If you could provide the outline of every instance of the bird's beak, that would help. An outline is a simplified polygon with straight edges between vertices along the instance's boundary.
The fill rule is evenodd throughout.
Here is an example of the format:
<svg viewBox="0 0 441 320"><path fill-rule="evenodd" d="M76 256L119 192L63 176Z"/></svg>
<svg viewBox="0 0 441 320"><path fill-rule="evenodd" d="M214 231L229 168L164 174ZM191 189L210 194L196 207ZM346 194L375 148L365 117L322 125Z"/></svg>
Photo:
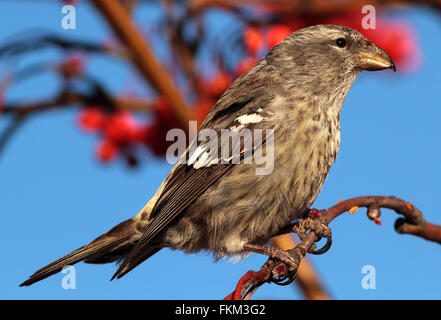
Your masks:
<svg viewBox="0 0 441 320"><path fill-rule="evenodd" d="M358 51L355 57L357 67L363 70L373 71L386 69L388 68L397 71L394 63L390 57L383 49L369 41L366 41L366 45Z"/></svg>

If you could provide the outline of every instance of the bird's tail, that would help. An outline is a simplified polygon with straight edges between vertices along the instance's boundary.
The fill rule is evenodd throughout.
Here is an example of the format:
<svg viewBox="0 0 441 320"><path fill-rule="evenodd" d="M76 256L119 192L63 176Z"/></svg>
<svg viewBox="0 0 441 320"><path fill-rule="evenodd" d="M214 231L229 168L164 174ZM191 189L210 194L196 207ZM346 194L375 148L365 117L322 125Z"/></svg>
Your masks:
<svg viewBox="0 0 441 320"><path fill-rule="evenodd" d="M44 279L62 270L65 266L74 264L82 260L86 263L95 263L99 264L113 262L118 262L126 256L134 246L139 239L140 235L136 227L136 223L134 219L129 219L119 224L104 234L94 240L90 243L74 251L51 263L36 272L27 280L19 286L27 286ZM157 248L152 254L158 251Z"/></svg>

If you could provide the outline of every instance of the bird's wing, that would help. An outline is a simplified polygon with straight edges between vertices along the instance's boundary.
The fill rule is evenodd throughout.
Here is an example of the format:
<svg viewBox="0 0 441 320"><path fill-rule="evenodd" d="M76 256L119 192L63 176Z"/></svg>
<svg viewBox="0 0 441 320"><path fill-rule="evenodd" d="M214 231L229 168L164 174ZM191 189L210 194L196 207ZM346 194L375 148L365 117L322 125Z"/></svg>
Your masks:
<svg viewBox="0 0 441 320"><path fill-rule="evenodd" d="M218 153L207 152L208 149L213 150L213 146L209 146L208 143L194 141L195 147L194 152L190 154L189 148L167 178L163 190L153 208L150 217L152 221L141 238L120 266L112 279L116 277L120 278L132 269L145 260L144 253L151 240L194 201L231 168L234 159L241 158L252 155L254 150L261 147L267 137L264 135L262 141L258 146L251 142L252 147L243 139L239 139L240 146L236 154L232 154L230 158L224 159L219 145ZM241 88L231 87L213 108L200 129L213 129L220 140L221 130L241 126L240 128L253 130L257 128L270 129L265 121L262 104L271 100L267 96L262 99L262 95L254 91L263 89L264 83L260 81L260 86L256 84L254 90L242 91L244 95L236 97L233 93Z"/></svg>

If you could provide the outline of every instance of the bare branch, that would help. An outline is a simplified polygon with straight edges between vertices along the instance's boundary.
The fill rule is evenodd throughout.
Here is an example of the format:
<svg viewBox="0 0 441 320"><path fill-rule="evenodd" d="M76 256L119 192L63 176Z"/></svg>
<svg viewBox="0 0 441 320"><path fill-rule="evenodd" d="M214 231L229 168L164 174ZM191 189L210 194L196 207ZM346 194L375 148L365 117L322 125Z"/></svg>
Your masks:
<svg viewBox="0 0 441 320"><path fill-rule="evenodd" d="M116 109L126 110L134 112L142 112L154 110L156 107L154 103L145 100L125 97L110 98L105 95L95 94L87 95L71 91L64 91L54 98L31 103L8 104L1 107L1 115L4 117L11 117L11 122L0 135L0 155L6 145L21 126L26 118L32 115L36 115L44 112L74 107L79 104L86 105L100 106L105 109L111 110Z"/></svg>
<svg viewBox="0 0 441 320"><path fill-rule="evenodd" d="M107 20L122 43L126 45L128 50L131 54L133 62L149 84L151 84L162 94L168 97L175 113L181 121L183 125L187 125L190 120L194 119L192 111L187 105L184 99L176 88L165 69L160 64L152 52L150 47L139 31L133 23L126 9L116 0L92 0L93 4L97 7Z"/></svg>
<svg viewBox="0 0 441 320"><path fill-rule="evenodd" d="M346 212L353 212L361 207L368 208L368 217L378 223L380 213L379 208L385 208L393 210L404 217L397 220L395 224L395 228L397 232L411 234L441 244L441 226L426 222L420 210L411 203L392 196L363 196L346 200L327 209L320 211L312 208L311 212L318 213L329 223L338 216ZM294 249L288 250L296 252L299 259L299 263L296 270L292 272L285 263L274 259L271 256L259 271L248 271L239 281L234 292L227 296L225 299L249 299L260 286L266 282L272 282L284 285L289 283L295 278L301 260L313 247L316 236L314 230L311 230ZM264 247L265 250L255 248L251 245L248 245L243 248L250 251L257 252L268 255L272 252L271 247ZM295 223L288 226L286 230L295 230L299 223Z"/></svg>

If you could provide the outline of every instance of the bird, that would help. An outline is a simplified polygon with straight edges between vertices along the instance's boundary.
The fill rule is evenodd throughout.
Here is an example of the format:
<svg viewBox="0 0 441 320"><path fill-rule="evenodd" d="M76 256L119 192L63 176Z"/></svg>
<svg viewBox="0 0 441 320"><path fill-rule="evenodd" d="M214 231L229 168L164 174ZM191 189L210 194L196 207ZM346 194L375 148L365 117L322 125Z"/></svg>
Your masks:
<svg viewBox="0 0 441 320"><path fill-rule="evenodd" d="M219 137L224 130L263 132L261 143L250 145L242 141L230 157L207 155L207 145L202 141L193 141L193 154L189 147L172 168L152 198L138 214L114 227L91 242L38 270L19 286L27 286L46 278L79 261L92 264L117 263L118 268L112 279L120 278L164 247L188 253L209 252L216 259L247 254L246 245L251 244L255 247L263 247L288 224L303 217L318 195L337 156L340 145L340 115L343 103L358 74L363 70L372 71L387 69L396 70L395 64L386 52L357 31L342 25L315 25L295 31L274 47L254 66L235 80L214 105L200 127L200 131L209 130ZM264 153L272 155L272 170L264 174L257 174ZM256 159L245 164L245 159ZM233 158L240 161L225 161Z"/></svg>

